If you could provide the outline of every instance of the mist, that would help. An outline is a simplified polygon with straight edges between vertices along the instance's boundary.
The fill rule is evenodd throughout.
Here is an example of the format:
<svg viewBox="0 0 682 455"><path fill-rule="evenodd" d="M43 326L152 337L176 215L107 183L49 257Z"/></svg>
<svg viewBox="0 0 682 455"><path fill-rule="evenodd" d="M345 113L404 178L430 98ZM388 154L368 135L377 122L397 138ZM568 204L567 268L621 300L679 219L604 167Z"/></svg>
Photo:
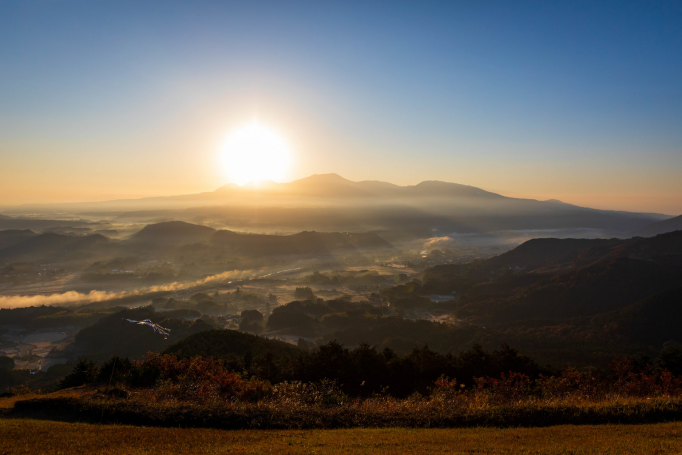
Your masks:
<svg viewBox="0 0 682 455"><path fill-rule="evenodd" d="M0 296L0 308L18 308L30 306L76 304L98 302L158 292L170 292L189 289L212 282L257 277L266 270L236 271L226 272L206 277L206 278L188 282L176 282L160 285L150 286L118 292L93 290L87 293L72 291L42 295Z"/></svg>

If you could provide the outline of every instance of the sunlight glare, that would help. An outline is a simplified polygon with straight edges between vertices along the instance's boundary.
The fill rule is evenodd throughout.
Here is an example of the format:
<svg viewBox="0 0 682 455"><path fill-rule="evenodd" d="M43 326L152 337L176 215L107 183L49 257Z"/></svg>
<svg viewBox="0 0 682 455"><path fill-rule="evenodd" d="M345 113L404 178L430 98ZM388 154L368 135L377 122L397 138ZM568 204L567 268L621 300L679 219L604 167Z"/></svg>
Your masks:
<svg viewBox="0 0 682 455"><path fill-rule="evenodd" d="M286 174L290 163L291 155L289 146L283 138L270 129L265 127L254 120L247 125L240 127L231 133L223 145L221 152L222 169L230 180L238 185L265 180L280 181Z"/></svg>

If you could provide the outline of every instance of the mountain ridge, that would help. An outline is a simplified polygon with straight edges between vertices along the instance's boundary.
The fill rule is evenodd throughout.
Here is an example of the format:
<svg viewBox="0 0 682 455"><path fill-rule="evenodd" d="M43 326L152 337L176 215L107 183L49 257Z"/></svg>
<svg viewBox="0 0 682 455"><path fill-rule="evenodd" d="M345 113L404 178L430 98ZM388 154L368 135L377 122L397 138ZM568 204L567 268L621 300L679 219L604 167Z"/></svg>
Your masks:
<svg viewBox="0 0 682 455"><path fill-rule="evenodd" d="M414 185L399 185L388 182L375 180L351 181L335 173L313 174L307 177L283 183L267 181L257 184L250 182L242 186L231 183L223 185L212 191L180 195L162 196L152 196L140 198L71 203L31 204L21 204L14 208L45 207L72 207L100 205L119 205L123 203L135 203L173 201L181 202L196 199L205 199L206 203L213 199L220 199L228 192L235 191L241 196L248 193L265 194L272 188L281 189L298 185L305 187L313 184L333 187L341 185L355 190L347 192L353 195L375 196L393 196L432 197L436 196L447 197L453 197L453 190L446 194L434 194L430 191L437 187L441 189L458 190L461 196L483 196L495 199L503 199L517 201L524 201L568 206L583 209L621 213L649 215L663 220L672 217L665 214L645 212L633 212L598 209L578 206L553 199L545 201L529 198L514 198L487 191L474 186L436 180L426 180ZM324 194L319 191L319 187L315 187L314 197L318 198ZM380 194L376 192L378 188L393 194ZM370 187L374 190L369 192Z"/></svg>
<svg viewBox="0 0 682 455"><path fill-rule="evenodd" d="M662 234L679 230L682 230L682 215L679 216L660 221L644 227L633 234L644 237L650 237Z"/></svg>
<svg viewBox="0 0 682 455"><path fill-rule="evenodd" d="M329 231L365 231L406 229L423 236L438 234L545 229L593 229L613 235L622 235L669 218L668 215L604 210L582 207L553 200L545 201L508 197L472 186L432 180L413 185L401 186L386 182L367 180L359 182L350 181L337 174L316 174L287 183L267 181L250 183L241 187L233 184L224 185L214 191L194 194L58 206L62 211L70 209L85 212L120 212L146 223L167 220L207 223L235 230L251 229L301 231L306 230ZM18 220L0 220L0 226L5 224L14 228L39 228L36 224L16 226ZM151 218L143 213L156 212L159 216ZM138 218L134 212L141 212Z"/></svg>

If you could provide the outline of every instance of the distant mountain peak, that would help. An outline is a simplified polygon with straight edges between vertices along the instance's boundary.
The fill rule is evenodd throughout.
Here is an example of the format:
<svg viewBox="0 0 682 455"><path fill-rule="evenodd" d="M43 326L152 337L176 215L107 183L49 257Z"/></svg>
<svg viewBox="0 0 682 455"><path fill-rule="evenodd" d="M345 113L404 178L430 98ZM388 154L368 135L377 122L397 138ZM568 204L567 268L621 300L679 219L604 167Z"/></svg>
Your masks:
<svg viewBox="0 0 682 455"><path fill-rule="evenodd" d="M190 242L197 242L205 240L216 231L215 229L205 226L198 225L180 221L167 221L148 225L133 235L131 239L137 241L149 241L157 243L176 242L179 238Z"/></svg>
<svg viewBox="0 0 682 455"><path fill-rule="evenodd" d="M253 180L241 186L242 189L257 189L270 188L279 185L279 183L272 180Z"/></svg>
<svg viewBox="0 0 682 455"><path fill-rule="evenodd" d="M682 230L682 215L675 217L648 225L635 232L634 235L645 237L650 237L661 234Z"/></svg>
<svg viewBox="0 0 682 455"><path fill-rule="evenodd" d="M217 192L228 191L232 191L240 188L239 185L232 183L228 183L224 185L223 185L215 190Z"/></svg>
<svg viewBox="0 0 682 455"><path fill-rule="evenodd" d="M329 182L334 182L353 183L353 182L335 173L328 173L326 174L313 174L307 177L291 182L292 183L304 181Z"/></svg>

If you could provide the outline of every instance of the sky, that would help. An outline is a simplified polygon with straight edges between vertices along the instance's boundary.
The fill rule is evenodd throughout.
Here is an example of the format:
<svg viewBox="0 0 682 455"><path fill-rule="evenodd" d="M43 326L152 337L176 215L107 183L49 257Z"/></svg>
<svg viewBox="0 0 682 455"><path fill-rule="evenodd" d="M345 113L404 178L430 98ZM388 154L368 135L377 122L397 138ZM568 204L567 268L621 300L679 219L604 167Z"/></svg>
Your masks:
<svg viewBox="0 0 682 455"><path fill-rule="evenodd" d="M231 180L220 154L228 133L255 119L283 138L291 150L290 166L280 180L288 181L317 173L337 173L351 180L380 180L406 185L428 180L457 182L516 197L553 199L596 208L681 214L682 203L682 2L656 1L388 1L241 1L0 1L0 206L39 202L87 201L211 191Z"/></svg>

